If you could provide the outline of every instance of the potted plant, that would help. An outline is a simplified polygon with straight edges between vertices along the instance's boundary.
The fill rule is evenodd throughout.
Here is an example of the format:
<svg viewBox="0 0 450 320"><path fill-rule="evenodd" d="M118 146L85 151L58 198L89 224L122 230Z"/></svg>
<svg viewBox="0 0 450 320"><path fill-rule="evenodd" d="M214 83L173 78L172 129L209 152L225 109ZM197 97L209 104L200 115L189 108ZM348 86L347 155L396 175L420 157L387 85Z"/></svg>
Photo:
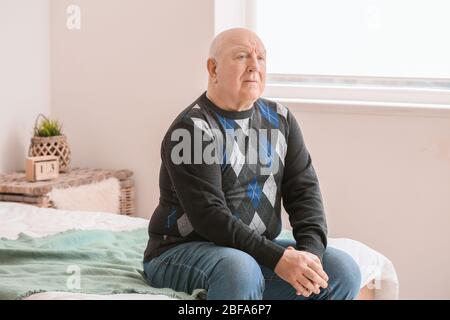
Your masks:
<svg viewBox="0 0 450 320"><path fill-rule="evenodd" d="M43 156L57 156L59 161L59 171L64 172L68 170L71 158L71 153L66 137L62 132L62 126L59 121L50 119L43 114L39 114L36 119L34 127L33 137L31 138L31 142L28 153L30 157Z"/></svg>

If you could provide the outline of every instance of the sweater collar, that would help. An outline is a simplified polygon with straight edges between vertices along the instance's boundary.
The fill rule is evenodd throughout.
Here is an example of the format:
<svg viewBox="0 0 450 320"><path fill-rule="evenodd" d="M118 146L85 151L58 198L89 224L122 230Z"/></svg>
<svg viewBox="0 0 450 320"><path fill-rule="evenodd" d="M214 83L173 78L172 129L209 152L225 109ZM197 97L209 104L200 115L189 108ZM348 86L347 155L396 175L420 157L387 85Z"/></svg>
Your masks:
<svg viewBox="0 0 450 320"><path fill-rule="evenodd" d="M254 111L255 107L255 102L253 105L250 109L242 111L231 111L225 110L219 107L212 102L207 96L206 91L202 94L201 99L205 105L217 113L227 118L234 119L242 119L251 117Z"/></svg>

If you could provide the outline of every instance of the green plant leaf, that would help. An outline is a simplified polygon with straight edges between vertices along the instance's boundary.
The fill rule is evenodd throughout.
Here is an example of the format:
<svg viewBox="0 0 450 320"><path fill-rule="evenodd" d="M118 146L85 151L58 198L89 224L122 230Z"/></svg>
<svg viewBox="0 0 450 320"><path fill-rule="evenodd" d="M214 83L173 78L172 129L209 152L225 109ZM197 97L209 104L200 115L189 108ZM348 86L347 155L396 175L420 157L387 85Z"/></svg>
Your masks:
<svg viewBox="0 0 450 320"><path fill-rule="evenodd" d="M60 122L56 120L48 119L47 117L43 116L44 119L42 120L37 124L36 125L34 129L34 135L40 137L46 137L57 136L62 135L62 126Z"/></svg>

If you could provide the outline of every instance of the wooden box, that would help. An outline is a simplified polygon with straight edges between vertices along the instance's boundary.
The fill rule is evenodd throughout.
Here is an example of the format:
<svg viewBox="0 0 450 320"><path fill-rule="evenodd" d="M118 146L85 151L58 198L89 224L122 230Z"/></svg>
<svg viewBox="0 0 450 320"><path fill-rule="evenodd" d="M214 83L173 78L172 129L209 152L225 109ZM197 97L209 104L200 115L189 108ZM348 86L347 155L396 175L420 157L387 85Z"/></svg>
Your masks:
<svg viewBox="0 0 450 320"><path fill-rule="evenodd" d="M59 173L59 166L58 157L54 156L39 156L37 157L27 157L25 167L26 168L25 173L27 181L31 182L47 180L56 179Z"/></svg>

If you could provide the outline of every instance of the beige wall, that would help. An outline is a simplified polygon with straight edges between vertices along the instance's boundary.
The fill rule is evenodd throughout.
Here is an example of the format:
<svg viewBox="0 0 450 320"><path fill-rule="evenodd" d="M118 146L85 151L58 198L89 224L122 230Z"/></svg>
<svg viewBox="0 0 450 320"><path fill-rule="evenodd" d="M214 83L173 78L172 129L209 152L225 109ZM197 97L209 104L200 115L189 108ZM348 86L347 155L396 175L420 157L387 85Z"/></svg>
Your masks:
<svg viewBox="0 0 450 320"><path fill-rule="evenodd" d="M404 299L450 299L450 110L443 111L441 115L427 116L427 112L407 115L383 114L372 114L366 110L358 114L350 112L341 113L329 111L316 112L292 104L291 108L300 124L320 180L329 226L329 236L351 238L361 241L387 256L397 269L400 283L400 297Z"/></svg>
<svg viewBox="0 0 450 320"><path fill-rule="evenodd" d="M208 47L214 33L213 10L213 1L205 0L180 1L134 0L130 1L116 0L51 0L51 30L52 112L64 121L73 156L73 165L79 166L132 169L135 174L138 215L147 217L151 215L159 197L158 180L160 161L160 143L167 128L176 115L202 93L206 85L206 73L205 69ZM81 31L69 31L66 27L66 9L69 4L79 4L81 11Z"/></svg>
<svg viewBox="0 0 450 320"><path fill-rule="evenodd" d="M48 0L0 0L0 7L0 133L0 174L23 169L35 118L40 113L48 114L50 110L49 49L49 7Z"/></svg>

